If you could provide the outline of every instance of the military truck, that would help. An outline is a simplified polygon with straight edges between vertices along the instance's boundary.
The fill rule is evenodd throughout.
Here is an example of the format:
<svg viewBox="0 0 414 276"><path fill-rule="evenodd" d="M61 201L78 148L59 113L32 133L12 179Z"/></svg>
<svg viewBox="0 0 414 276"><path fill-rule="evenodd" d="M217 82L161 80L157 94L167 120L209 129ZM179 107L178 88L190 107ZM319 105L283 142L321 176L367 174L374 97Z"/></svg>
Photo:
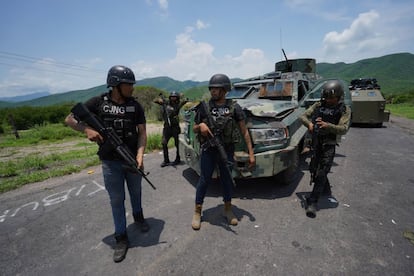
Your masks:
<svg viewBox="0 0 414 276"><path fill-rule="evenodd" d="M252 171L247 170L248 158L247 149L242 138L236 145L235 160L232 172L235 180L243 178L275 177L282 183L289 184L298 168L299 155L307 129L302 124L299 117L311 103L320 99L320 91L311 89L315 87L320 90L324 82L315 71L315 59L296 59L277 62L275 66L275 71L259 76L233 83L233 89L227 93L226 98L233 99L241 106L247 117L246 123L252 140L256 161L256 168ZM200 156L200 144L192 130L194 123L195 109L191 109L185 114L186 130L179 138L179 144L180 153L187 165L200 174L199 160ZM349 95L348 86L344 86L347 90Z"/></svg>
<svg viewBox="0 0 414 276"><path fill-rule="evenodd" d="M350 84L349 89L350 89L353 103L352 122L353 125L359 124L363 124L372 125L378 127L382 127L383 122L389 122L390 111L385 109L386 102L380 90L380 87L377 82L376 78L361 78L357 79L353 79Z"/></svg>

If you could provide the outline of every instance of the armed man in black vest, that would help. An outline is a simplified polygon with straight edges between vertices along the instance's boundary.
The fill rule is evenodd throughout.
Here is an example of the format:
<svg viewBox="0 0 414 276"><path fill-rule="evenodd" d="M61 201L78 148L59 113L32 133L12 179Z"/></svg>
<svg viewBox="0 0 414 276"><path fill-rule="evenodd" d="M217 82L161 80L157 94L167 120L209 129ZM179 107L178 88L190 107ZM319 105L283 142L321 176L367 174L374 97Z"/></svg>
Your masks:
<svg viewBox="0 0 414 276"><path fill-rule="evenodd" d="M312 156L310 164L311 180L314 184L313 189L309 197L306 198L306 215L312 218L316 217L317 205L319 199L323 194L331 198L331 188L327 176L330 171L334 158L335 152L335 148L337 144L337 135L344 135L348 130L350 122L351 111L349 107L344 105L343 101L344 91L343 84L338 80L328 80L322 88L321 100L308 108L300 118L309 131L312 135Z"/></svg>
<svg viewBox="0 0 414 276"><path fill-rule="evenodd" d="M201 226L201 216L202 206L207 189L212 180L212 175L217 165L220 173L220 181L223 187L224 215L230 225L238 225L238 220L232 211L231 198L232 200L233 179L229 165L234 162L234 155L235 147L234 145L241 136L244 138L249 154L249 168L251 169L255 164L255 159L252 144L248 130L245 123L245 115L239 104L230 99L225 98L226 93L231 90L231 83L229 78L223 74L214 74L209 81L209 88L211 96L208 105L202 102L197 108L193 130L198 136L200 143L201 152L200 163L201 174L196 188L195 211L192 221L192 229L199 230Z"/></svg>
<svg viewBox="0 0 414 276"><path fill-rule="evenodd" d="M164 122L162 137L163 157L165 158L161 164L161 168L170 165L178 165L181 161L179 153L179 142L178 137L181 131L179 123L179 112L183 105L187 103L188 99L180 101L180 95L176 91L172 91L169 96L169 99L167 100L162 97L154 100L154 103L161 105L162 109L162 115ZM170 163L168 148L168 143L171 138L173 138L176 149L176 157L173 163Z"/></svg>
<svg viewBox="0 0 414 276"><path fill-rule="evenodd" d="M84 132L89 140L99 143L98 155L102 163L102 170L106 191L107 189L109 195L115 229L114 235L116 242L113 260L118 263L125 258L129 244L127 235L125 202L125 182L126 182L130 196L133 217L136 225L140 228L141 232L145 232L149 231L149 226L143 215L141 200L141 187L142 175L125 170L125 164L121 157L110 143L109 139L104 139L97 129L92 128L72 113L65 118L65 123L75 130ZM143 169L143 158L147 140L146 129L146 120L143 107L131 96L134 90L135 78L133 71L127 67L118 65L110 68L107 77L107 86L111 90L99 96L94 97L88 100L85 105L89 111L101 121L106 128L112 128L127 147L132 154L136 159L138 169Z"/></svg>

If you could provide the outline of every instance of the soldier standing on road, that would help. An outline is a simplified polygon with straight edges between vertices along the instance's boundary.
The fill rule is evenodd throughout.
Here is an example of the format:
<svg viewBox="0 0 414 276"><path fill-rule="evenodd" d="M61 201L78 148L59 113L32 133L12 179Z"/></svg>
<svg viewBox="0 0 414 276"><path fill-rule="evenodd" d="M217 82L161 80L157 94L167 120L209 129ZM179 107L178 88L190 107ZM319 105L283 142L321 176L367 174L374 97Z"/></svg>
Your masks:
<svg viewBox="0 0 414 276"><path fill-rule="evenodd" d="M172 165L176 165L181 162L179 152L179 144L178 137L181 131L179 123L179 112L183 105L189 101L187 100L180 101L180 95L176 91L172 91L169 96L168 101L161 97L153 101L161 106L164 123L162 138L162 143L164 160L161 164L161 168L167 166L172 163L170 163L168 150L168 143L171 138L173 138L176 149L176 157Z"/></svg>
<svg viewBox="0 0 414 276"><path fill-rule="evenodd" d="M199 230L201 226L201 216L202 206L207 189L212 180L212 174L217 164L220 172L220 181L223 187L224 215L230 225L237 225L238 221L231 209L231 203L233 184L232 175L230 175L225 163L220 157L217 147L208 146L209 139L216 133L221 133L220 138L226 152L228 161L234 162L234 144L239 137L241 132L247 146L249 154L249 170L255 165L255 159L252 144L245 122L245 115L240 106L231 100L225 98L226 93L231 89L231 83L229 78L223 74L214 74L209 81L209 89L211 94L211 98L208 104L208 110L205 110L199 106L196 115L193 130L198 136L200 140L201 156L200 160L201 174L196 188L195 211L192 221L192 229ZM208 111L214 119L214 126L208 125L208 116Z"/></svg>
<svg viewBox="0 0 414 276"><path fill-rule="evenodd" d="M310 166L311 180L314 184L313 189L309 197L306 198L306 215L312 218L316 217L317 204L320 197L324 195L331 197L331 188L327 177L332 165L335 153L335 148L337 144L337 135L344 135L348 130L351 112L349 107L345 106L342 101L344 94L344 88L340 81L336 80L328 80L322 88L321 101L317 102L307 109L300 118L309 131L312 135L312 147L313 153Z"/></svg>
<svg viewBox="0 0 414 276"><path fill-rule="evenodd" d="M118 263L125 258L129 245L126 226L125 203L125 180L129 191L134 220L136 225L140 228L141 232L145 232L149 231L149 226L143 215L141 200L141 187L142 175L126 171L123 166L123 161L110 144L98 132L82 122L77 120L72 113L65 118L65 123L75 130L85 133L88 139L99 144L98 156L102 162L102 169L105 187L109 195L115 229L114 235L116 242L113 260ZM134 90L135 78L133 71L127 67L118 65L110 68L107 77L107 85L110 91L99 96L93 97L86 102L85 106L104 123L106 127L113 128L132 153L136 154L137 166L143 170L143 158L147 140L146 129L146 120L143 108L132 96Z"/></svg>

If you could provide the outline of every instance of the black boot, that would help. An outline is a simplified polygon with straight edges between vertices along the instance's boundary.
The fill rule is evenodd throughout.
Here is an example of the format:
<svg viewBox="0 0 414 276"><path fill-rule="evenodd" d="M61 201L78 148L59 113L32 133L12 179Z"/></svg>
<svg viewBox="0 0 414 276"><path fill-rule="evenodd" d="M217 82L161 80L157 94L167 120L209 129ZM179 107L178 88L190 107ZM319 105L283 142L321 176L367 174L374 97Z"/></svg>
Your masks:
<svg viewBox="0 0 414 276"><path fill-rule="evenodd" d="M170 163L169 157L168 148L167 144L162 144L163 148L163 153L164 161L165 162L161 163L161 167L164 167L169 165Z"/></svg>
<svg viewBox="0 0 414 276"><path fill-rule="evenodd" d="M164 160L161 164L160 166L163 167L167 166L171 163L170 162L169 160Z"/></svg>
<svg viewBox="0 0 414 276"><path fill-rule="evenodd" d="M315 218L316 216L316 210L317 212L316 204L318 204L314 201L307 198L306 201L306 216L310 218Z"/></svg>
<svg viewBox="0 0 414 276"><path fill-rule="evenodd" d="M177 165L180 164L181 160L180 161L180 156L177 156L173 163L173 165Z"/></svg>
<svg viewBox="0 0 414 276"><path fill-rule="evenodd" d="M128 238L126 234L122 235L115 235L116 245L115 243L114 249L114 253L113 258L114 262L121 262L125 257L127 253L128 249L129 241L128 243Z"/></svg>
<svg viewBox="0 0 414 276"><path fill-rule="evenodd" d="M311 204L307 207L306 212L307 217L311 218L315 218L316 216L316 205L317 204L313 203Z"/></svg>
<svg viewBox="0 0 414 276"><path fill-rule="evenodd" d="M135 223L140 229L141 232L144 233L149 231L150 227L149 225L145 219L143 215L143 213L142 211L138 213L133 215Z"/></svg>

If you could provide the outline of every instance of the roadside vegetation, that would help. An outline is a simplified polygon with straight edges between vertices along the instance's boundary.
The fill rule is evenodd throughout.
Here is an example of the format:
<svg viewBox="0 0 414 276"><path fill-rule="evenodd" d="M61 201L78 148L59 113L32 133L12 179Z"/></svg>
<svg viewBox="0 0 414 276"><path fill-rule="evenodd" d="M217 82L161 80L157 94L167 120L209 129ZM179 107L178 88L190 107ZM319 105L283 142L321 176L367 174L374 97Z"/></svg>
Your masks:
<svg viewBox="0 0 414 276"><path fill-rule="evenodd" d="M0 193L15 189L23 185L44 180L50 178L77 172L100 163L96 153L98 149L97 145L86 140L84 134L74 131L63 124L64 118L69 112L74 103L67 103L59 105L34 107L28 106L1 109L0 116ZM163 91L150 87L137 87L134 93L144 108L147 122L161 125L159 107L151 101L158 96ZM387 103L386 108L390 110L392 115L402 116L414 120L414 91L395 95L386 95ZM146 152L150 152L161 149L161 134L156 133L148 135ZM188 91L185 95L191 99L197 99L204 98L208 90L197 88ZM171 138L169 146L174 146ZM189 107L184 106L184 110Z"/></svg>
<svg viewBox="0 0 414 276"><path fill-rule="evenodd" d="M100 163L96 153L98 149L97 145L86 140L84 134L75 131L63 124L65 118L74 104L74 102L57 105L45 106L23 106L11 108L2 108L0 114L0 193L14 189L26 184L41 181L50 178L77 172ZM147 123L159 124L161 128L160 107L151 102L162 93L167 97L167 94L161 90L151 87L135 87L134 95L142 105L146 115ZM161 133L148 134L146 152L150 152L161 149ZM172 138L168 146L173 147Z"/></svg>
<svg viewBox="0 0 414 276"><path fill-rule="evenodd" d="M391 114L402 117L405 117L414 120L414 90L406 93L386 95L387 102L390 103L386 105L386 108L390 110Z"/></svg>
<svg viewBox="0 0 414 276"><path fill-rule="evenodd" d="M17 139L13 133L4 134L0 136L0 193L14 189L26 184L45 180L49 178L75 173L92 166L101 164L96 154L98 147L95 143L89 142L82 133L76 132L61 123L59 124L48 124L19 132L20 138ZM157 133L148 135L146 153L160 149L161 141L161 134ZM173 146L173 140L171 140L169 146Z"/></svg>

